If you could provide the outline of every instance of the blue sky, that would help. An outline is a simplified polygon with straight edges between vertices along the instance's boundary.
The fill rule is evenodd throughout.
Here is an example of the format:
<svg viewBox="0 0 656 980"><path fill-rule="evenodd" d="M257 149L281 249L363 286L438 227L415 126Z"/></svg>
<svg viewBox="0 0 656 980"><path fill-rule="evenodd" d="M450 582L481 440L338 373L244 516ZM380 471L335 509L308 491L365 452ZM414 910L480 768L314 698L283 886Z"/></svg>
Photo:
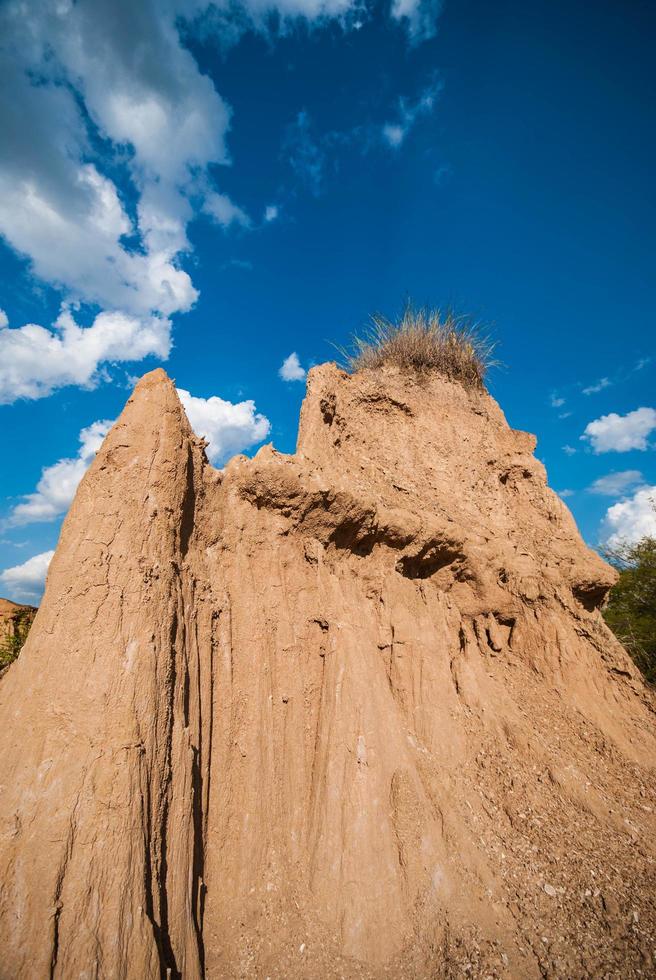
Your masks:
<svg viewBox="0 0 656 980"><path fill-rule="evenodd" d="M512 426L535 432L551 485L565 496L588 543L656 530L649 501L656 492L656 353L654 349L656 188L655 77L652 56L656 9L650 2L602 2L595 4L405 0L253 0L209 6L204 0L9 2L0 7L0 325L0 422L3 446L0 491L0 594L34 600L77 482L137 376L161 363L176 380L194 427L209 437L214 462L270 439L282 451L293 451L306 367L331 358L374 310L394 317L409 297L416 305L452 306L484 323L497 342L502 365L488 383Z"/></svg>

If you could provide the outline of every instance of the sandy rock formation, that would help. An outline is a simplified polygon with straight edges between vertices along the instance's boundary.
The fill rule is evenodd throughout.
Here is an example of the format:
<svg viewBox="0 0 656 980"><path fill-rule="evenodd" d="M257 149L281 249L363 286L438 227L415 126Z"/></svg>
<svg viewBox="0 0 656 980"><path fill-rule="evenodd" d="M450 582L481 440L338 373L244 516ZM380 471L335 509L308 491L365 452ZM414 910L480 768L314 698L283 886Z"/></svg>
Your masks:
<svg viewBox="0 0 656 980"><path fill-rule="evenodd" d="M0 598L0 649L11 638L24 635L24 631L29 629L34 619L37 609L31 605L18 603L5 598Z"/></svg>
<svg viewBox="0 0 656 980"><path fill-rule="evenodd" d="M511 430L492 397L436 378L420 381L389 370L348 375L327 364L310 372L295 456L284 456L265 446L252 460L237 456L221 473L210 466L163 371L143 377L80 486L49 572L46 594L25 649L0 683L0 976L7 978L362 978L654 976L656 927L654 701L597 610L615 574L583 544L565 504L548 488L532 435Z"/></svg>
<svg viewBox="0 0 656 980"><path fill-rule="evenodd" d="M17 628L17 623L24 617L32 621L36 612L36 608L30 605L18 603L5 598L0 598L0 640L8 636L14 635Z"/></svg>

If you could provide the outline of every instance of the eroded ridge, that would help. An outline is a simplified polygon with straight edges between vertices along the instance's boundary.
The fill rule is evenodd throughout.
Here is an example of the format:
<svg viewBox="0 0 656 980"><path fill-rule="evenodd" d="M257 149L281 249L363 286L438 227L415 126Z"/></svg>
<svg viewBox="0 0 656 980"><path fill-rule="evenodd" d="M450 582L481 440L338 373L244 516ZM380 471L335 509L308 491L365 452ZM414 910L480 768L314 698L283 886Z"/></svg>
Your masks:
<svg viewBox="0 0 656 980"><path fill-rule="evenodd" d="M142 379L77 492L49 573L46 594L24 651L0 681L0 866L2 977L220 978L649 976L654 972L654 700L597 612L615 574L582 541L565 504L549 489L531 435L511 430L491 396L436 378L417 379L392 369L346 374L326 364L310 372L295 456L265 447L251 460L238 456L220 473L208 465L202 442L191 432L173 385L161 370Z"/></svg>

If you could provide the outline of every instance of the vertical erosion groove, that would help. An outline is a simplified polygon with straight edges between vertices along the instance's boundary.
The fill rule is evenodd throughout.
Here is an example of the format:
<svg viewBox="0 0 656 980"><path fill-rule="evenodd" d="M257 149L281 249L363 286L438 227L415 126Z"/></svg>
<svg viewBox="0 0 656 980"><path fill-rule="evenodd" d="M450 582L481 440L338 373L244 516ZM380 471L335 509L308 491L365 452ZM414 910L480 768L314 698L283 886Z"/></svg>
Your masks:
<svg viewBox="0 0 656 980"><path fill-rule="evenodd" d="M205 975L205 953L203 937L203 918L206 888L204 882L205 843L206 793L204 782L209 778L209 760L204 759L205 744L209 742L211 731L205 739L204 699L203 688L204 672L199 641L195 591L192 585L188 598L192 624L187 632L186 654L188 679L190 659L194 665L195 688L196 718L191 720L190 734L191 738L192 766L191 780L192 790L192 825L193 839L191 880L192 884L191 905L201 977ZM210 697L208 710L211 726L211 711L212 683L210 662L209 693ZM189 726L190 720L187 712L185 723ZM195 731L197 744L192 744Z"/></svg>
<svg viewBox="0 0 656 980"><path fill-rule="evenodd" d="M194 468L193 449L191 443L187 444L186 473L186 487L182 509L180 529L180 547L182 559L186 556L194 528L196 504L196 495L194 483Z"/></svg>
<svg viewBox="0 0 656 980"><path fill-rule="evenodd" d="M204 872L204 856L202 794L202 778L199 762L199 750L192 746L193 757L192 764L193 820L193 865L191 906L198 946L198 953L202 977L205 973L205 955L202 929L205 895L206 890L203 878Z"/></svg>
<svg viewBox="0 0 656 980"><path fill-rule="evenodd" d="M160 917L159 943L161 976L174 979L204 977L205 959L202 929L205 894L204 876L203 731L202 669L195 614L196 599L193 587L181 577L185 573L177 571L172 583L177 609L173 611L167 680L168 687L167 720L167 751L161 799L161 854L159 879Z"/></svg>
<svg viewBox="0 0 656 980"><path fill-rule="evenodd" d="M182 975L178 969L169 931L167 875L168 869L167 847L168 843L168 825L173 782L173 746L175 715L175 699L177 668L177 649L179 637L179 622L177 610L173 609L170 636L168 684L167 725L167 742L164 778L161 795L161 846L159 873L160 926L158 939L160 950L160 960L163 977L171 977L171 980L182 980Z"/></svg>

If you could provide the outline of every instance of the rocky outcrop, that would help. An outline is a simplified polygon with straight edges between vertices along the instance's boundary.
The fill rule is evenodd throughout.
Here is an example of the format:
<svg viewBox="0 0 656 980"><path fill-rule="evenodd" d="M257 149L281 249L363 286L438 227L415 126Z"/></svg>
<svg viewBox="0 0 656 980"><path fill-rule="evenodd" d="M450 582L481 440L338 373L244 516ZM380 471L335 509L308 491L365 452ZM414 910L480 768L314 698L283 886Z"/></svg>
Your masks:
<svg viewBox="0 0 656 980"><path fill-rule="evenodd" d="M19 647L28 633L37 611L36 607L30 605L18 603L8 599L0 598L0 671L16 656Z"/></svg>
<svg viewBox="0 0 656 980"><path fill-rule="evenodd" d="M605 626L597 610L615 574L583 543L564 503L548 488L532 435L511 430L493 399L438 378L417 379L389 369L348 375L326 364L310 372L295 456L283 456L267 445L251 460L237 456L221 473L210 466L166 375L158 370L142 379L79 488L49 572L45 598L24 651L0 684L0 877L0 976L11 978L273 978L494 976L515 977L653 976L655 928L654 703L629 659Z"/></svg>
<svg viewBox="0 0 656 980"><path fill-rule="evenodd" d="M30 605L18 603L5 598L0 598L0 638L14 635L19 624L22 619L33 621L37 608Z"/></svg>

